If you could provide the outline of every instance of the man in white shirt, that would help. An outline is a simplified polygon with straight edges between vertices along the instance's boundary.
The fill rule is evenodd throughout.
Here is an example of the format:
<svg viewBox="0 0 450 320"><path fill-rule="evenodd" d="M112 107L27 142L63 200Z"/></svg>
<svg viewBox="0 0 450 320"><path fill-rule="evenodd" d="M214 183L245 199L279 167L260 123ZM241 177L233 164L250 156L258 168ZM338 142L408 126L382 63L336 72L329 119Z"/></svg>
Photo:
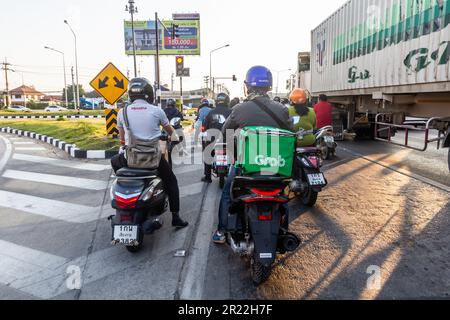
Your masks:
<svg viewBox="0 0 450 320"><path fill-rule="evenodd" d="M171 126L167 117L163 110L158 107L153 105L154 95L152 86L148 80L144 78L137 78L130 81L129 90L129 98L132 103L127 109L128 122L134 136L139 139L148 140L153 140L161 137L161 126L171 137L175 132L174 128ZM188 223L182 220L179 214L180 208L179 189L177 179L167 161L162 156L158 169L159 176L163 181L167 193L169 198L170 209L172 213L172 225L177 228L183 228L188 226ZM130 141L129 137L129 133L126 127L123 113L125 109L121 109L118 115L118 129L122 147L129 145ZM115 173L122 168L127 166L127 160L122 152L111 159L111 163Z"/></svg>

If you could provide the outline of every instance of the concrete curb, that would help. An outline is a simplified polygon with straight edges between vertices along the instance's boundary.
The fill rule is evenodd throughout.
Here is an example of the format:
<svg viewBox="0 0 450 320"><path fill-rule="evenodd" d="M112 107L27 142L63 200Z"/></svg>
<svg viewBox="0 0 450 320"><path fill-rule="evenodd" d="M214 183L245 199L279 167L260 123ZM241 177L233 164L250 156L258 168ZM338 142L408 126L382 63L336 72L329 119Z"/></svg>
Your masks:
<svg viewBox="0 0 450 320"><path fill-rule="evenodd" d="M118 151L94 150L83 150L76 148L76 146L67 143L54 138L32 132L24 131L15 129L9 128L0 128L0 132L4 133L13 134L34 139L39 140L52 145L57 148L69 154L71 157L79 159L109 159L118 154Z"/></svg>
<svg viewBox="0 0 450 320"><path fill-rule="evenodd" d="M48 116L26 116L23 115L19 116L0 116L0 119L57 119L61 117L65 119L103 119L106 117L104 116L82 116L78 115L70 116L60 116L56 115Z"/></svg>

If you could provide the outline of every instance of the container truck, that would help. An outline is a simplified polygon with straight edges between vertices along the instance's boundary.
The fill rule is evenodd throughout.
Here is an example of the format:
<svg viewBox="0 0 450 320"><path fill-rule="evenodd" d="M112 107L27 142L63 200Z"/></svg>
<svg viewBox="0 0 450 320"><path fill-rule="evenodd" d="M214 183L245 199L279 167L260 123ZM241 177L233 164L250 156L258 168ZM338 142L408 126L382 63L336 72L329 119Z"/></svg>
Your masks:
<svg viewBox="0 0 450 320"><path fill-rule="evenodd" d="M376 139L398 144L398 139L393 139L398 130L405 130L405 137L400 144L406 147L425 151L430 143L437 143L437 147L450 148L450 1L450 0L350 0L312 31L312 42L309 71L305 66L306 57L304 53L299 53L299 85L309 88L313 98L325 93L340 112L344 127L360 136L366 135ZM424 132L424 146L419 148L410 146L409 134L413 129ZM405 123L406 117L426 118L422 126L416 127ZM438 137L430 138L429 130L438 130ZM450 149L449 150L449 170L450 168Z"/></svg>

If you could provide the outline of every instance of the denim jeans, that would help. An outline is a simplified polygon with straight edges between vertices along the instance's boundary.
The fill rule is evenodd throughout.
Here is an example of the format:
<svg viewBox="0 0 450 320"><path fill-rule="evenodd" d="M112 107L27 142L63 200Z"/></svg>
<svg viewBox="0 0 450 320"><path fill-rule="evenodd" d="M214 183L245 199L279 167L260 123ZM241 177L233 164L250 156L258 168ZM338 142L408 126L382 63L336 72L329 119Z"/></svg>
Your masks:
<svg viewBox="0 0 450 320"><path fill-rule="evenodd" d="M232 166L227 180L223 190L221 199L219 207L219 218L218 231L225 232L227 228L228 220L229 209L231 204L231 190L232 184L234 180L237 175L237 169L233 166ZM283 206L285 212L286 218L286 225L282 227L287 227L289 223L289 208L288 203L284 203Z"/></svg>

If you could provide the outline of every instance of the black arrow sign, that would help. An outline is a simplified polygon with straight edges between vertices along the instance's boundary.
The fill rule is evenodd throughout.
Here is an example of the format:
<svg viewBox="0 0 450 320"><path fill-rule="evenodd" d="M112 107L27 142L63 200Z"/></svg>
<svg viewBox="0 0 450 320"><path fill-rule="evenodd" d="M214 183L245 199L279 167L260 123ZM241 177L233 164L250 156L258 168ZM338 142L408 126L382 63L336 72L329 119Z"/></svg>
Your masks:
<svg viewBox="0 0 450 320"><path fill-rule="evenodd" d="M122 79L119 81L120 80L116 77L114 77L114 81L116 82L115 87L122 89L124 89L125 85L124 87L124 79Z"/></svg>
<svg viewBox="0 0 450 320"><path fill-rule="evenodd" d="M107 75L103 80L99 79L99 86L98 84L99 89L107 88L108 87L107 83L109 79L109 78Z"/></svg>

